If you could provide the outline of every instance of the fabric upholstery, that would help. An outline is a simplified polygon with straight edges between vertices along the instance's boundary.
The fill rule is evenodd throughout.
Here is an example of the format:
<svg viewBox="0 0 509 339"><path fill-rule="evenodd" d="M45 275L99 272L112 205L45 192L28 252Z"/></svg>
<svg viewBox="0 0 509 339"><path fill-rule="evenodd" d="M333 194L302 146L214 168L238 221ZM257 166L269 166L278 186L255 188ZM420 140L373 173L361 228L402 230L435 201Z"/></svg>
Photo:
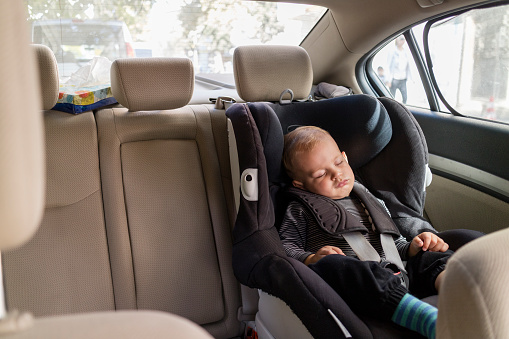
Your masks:
<svg viewBox="0 0 509 339"><path fill-rule="evenodd" d="M365 165L378 155L388 144L394 135L391 120L385 107L376 99L367 95L354 95L313 102L307 102L288 105L269 105L275 111L284 134L299 126L312 125L320 127L328 131L338 144L341 150L346 152L352 169L356 169Z"/></svg>
<svg viewBox="0 0 509 339"><path fill-rule="evenodd" d="M238 335L240 325L236 318L236 311L240 305L238 284L233 275L231 264L231 228L222 179L221 167L212 126L211 110L204 106L187 106L171 110L137 112L123 108L102 109L97 115L100 142L99 146L105 203L105 216L109 237L110 251L115 289L131 290L134 301L119 301L126 308L150 309L171 312L187 318L201 325L216 337L228 337ZM134 286L125 286L126 280L132 273L135 278ZM224 112L222 126L227 126ZM118 265L131 262L132 266ZM220 144L226 146L227 142L223 140Z"/></svg>
<svg viewBox="0 0 509 339"><path fill-rule="evenodd" d="M231 121L229 126L226 118L224 109L217 109L211 105L206 105L210 112L212 127L219 164L225 197L228 208L231 229L233 229L237 213L235 200L234 187L232 176L232 171L230 155L230 141L229 128L231 128Z"/></svg>
<svg viewBox="0 0 509 339"><path fill-rule="evenodd" d="M47 191L46 206L40 228L34 237L22 247L4 254L4 268L7 300L12 307L30 311L37 316L108 310L114 310L115 306L104 218L102 196L100 181L96 122L91 112L76 115L55 111L44 111L44 124L46 133Z"/></svg>
<svg viewBox="0 0 509 339"><path fill-rule="evenodd" d="M115 306L102 208L101 192L98 191L74 205L46 209L40 229L32 239L22 247L4 254L4 270L7 301L11 308L29 311L36 316L43 316L109 310L114 310Z"/></svg>
<svg viewBox="0 0 509 339"><path fill-rule="evenodd" d="M56 111L45 111L44 116L45 121L46 141L47 185L46 196L46 208L62 207L77 203L101 189L100 183L99 166L97 151L98 147L97 136L97 130L95 126L95 120L91 111L77 115Z"/></svg>
<svg viewBox="0 0 509 339"><path fill-rule="evenodd" d="M194 73L193 66L190 60L186 58L134 58L130 59L118 59L114 61L111 67L111 83L112 93L119 103L133 111L154 110L172 109L184 106L189 102L193 93L194 85Z"/></svg>
<svg viewBox="0 0 509 339"><path fill-rule="evenodd" d="M286 46L269 45L265 46L240 46L235 49L233 59L234 73L237 92L242 99L246 101L279 101L281 93L287 89L293 90L295 100L300 100L308 97L311 90L313 78L312 67L310 59L307 53L302 47L296 46ZM283 99L290 99L286 95Z"/></svg>
<svg viewBox="0 0 509 339"><path fill-rule="evenodd" d="M449 261L442 284L438 302L439 312L437 322L437 338L449 339L464 338L485 338L489 339L502 338L507 338L509 331L509 291L506 286L509 278L509 228L490 234L475 240L459 249Z"/></svg>
<svg viewBox="0 0 509 339"><path fill-rule="evenodd" d="M91 338L100 339L120 338L127 339L150 338L195 339L213 339L206 331L186 319L173 315L161 312L147 311L122 311L120 312L108 312L88 313L77 315L70 315L58 317L48 317L36 319L34 325L27 330L3 337L10 339L48 338L55 339L87 339Z"/></svg>
<svg viewBox="0 0 509 339"><path fill-rule="evenodd" d="M231 220L234 213L233 192L225 193L232 176L226 173L227 159L217 153L228 154L226 133L221 133L221 128L227 128L224 113L204 106L184 106L189 100L192 90L184 79L172 82L173 70L180 70L184 77L193 82L192 64L187 59L161 59L154 62L120 60L112 66L112 78L118 77L119 81L112 80L112 93L126 93L125 98L118 100L130 108L103 109L97 113L100 143L100 153L108 233L113 235L109 240L115 290L128 291L117 303L122 308L149 308L177 313L202 325L215 336L226 337L237 335L239 330L236 312L239 305L239 287L231 268ZM186 255L188 248L200 249L191 256ZM152 104L154 96L161 100L160 105ZM128 279L133 274L137 279L131 284Z"/></svg>
<svg viewBox="0 0 509 339"><path fill-rule="evenodd" d="M0 218L1 222L0 233L0 250L15 248L30 239L37 229L42 215L44 203L44 146L43 125L42 121L39 82L36 76L37 72L35 57L28 44L29 40L29 32L26 22L25 7L20 3L12 4L8 1L1 1L0 6L0 29L2 33L0 39L2 46L0 50L0 103ZM26 101L27 97L34 98ZM23 102L22 109L19 102Z"/></svg>
<svg viewBox="0 0 509 339"><path fill-rule="evenodd" d="M432 225L424 219L422 215L425 201L425 190L426 166L428 162L428 150L426 140L419 125L409 110L402 104L392 99L386 98L378 98L389 114L392 127L392 137L390 141L378 156L361 168L354 170L355 176L365 184L371 191L385 202L396 224L404 236L409 239L424 231L436 232Z"/></svg>
<svg viewBox="0 0 509 339"><path fill-rule="evenodd" d="M38 60L39 78L41 82L42 106L43 110L49 110L54 107L58 100L59 92L59 78L57 62L54 54L48 46L33 44L32 47L35 51L37 60Z"/></svg>
<svg viewBox="0 0 509 339"><path fill-rule="evenodd" d="M4 254L4 264L6 295L10 307L29 311L37 316L63 314L92 311L114 310L115 306L104 218L99 169L98 147L96 123L92 112L76 115L50 110L38 113L44 116L47 176L46 183L46 204L43 218L39 230L31 240L22 247ZM41 86L51 88L56 81L58 89L58 77L55 81L56 60L48 47L34 46L41 70Z"/></svg>

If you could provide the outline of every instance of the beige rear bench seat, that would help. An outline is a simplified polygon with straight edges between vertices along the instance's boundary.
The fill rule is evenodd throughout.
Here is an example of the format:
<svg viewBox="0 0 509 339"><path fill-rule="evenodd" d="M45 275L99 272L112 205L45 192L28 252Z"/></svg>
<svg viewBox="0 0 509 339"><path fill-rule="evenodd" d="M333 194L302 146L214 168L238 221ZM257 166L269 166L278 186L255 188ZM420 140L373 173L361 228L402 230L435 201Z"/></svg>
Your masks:
<svg viewBox="0 0 509 339"><path fill-rule="evenodd" d="M183 316L201 325L217 338L228 338L239 334L240 324L236 316L240 304L239 287L231 268L231 232L228 207L225 195L212 123L211 112L207 106L193 105L185 106L190 100L194 84L194 76L191 62L187 59L154 58L148 59L119 59L112 64L112 90L115 97L125 108L111 108L99 110L96 115L99 137L99 149L106 222L117 308L134 308L167 311ZM128 279L134 275L134 282ZM117 298L117 291L123 292ZM227 145L221 141L218 145Z"/></svg>

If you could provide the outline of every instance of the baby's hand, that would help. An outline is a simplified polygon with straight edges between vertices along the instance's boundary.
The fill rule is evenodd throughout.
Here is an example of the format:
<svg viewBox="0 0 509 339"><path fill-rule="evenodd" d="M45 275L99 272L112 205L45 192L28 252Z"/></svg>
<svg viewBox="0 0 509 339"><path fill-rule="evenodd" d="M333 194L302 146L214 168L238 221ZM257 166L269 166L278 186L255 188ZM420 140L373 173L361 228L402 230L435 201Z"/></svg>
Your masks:
<svg viewBox="0 0 509 339"><path fill-rule="evenodd" d="M318 262L319 260L328 255L332 254L336 254L345 255L342 250L337 247L333 246L325 246L321 248L314 254L312 254L307 257L304 262L307 265Z"/></svg>
<svg viewBox="0 0 509 339"><path fill-rule="evenodd" d="M449 248L449 245L442 239L436 235L430 232L424 232L414 237L409 247L408 253L410 257L414 256L421 250L423 251L444 252Z"/></svg>

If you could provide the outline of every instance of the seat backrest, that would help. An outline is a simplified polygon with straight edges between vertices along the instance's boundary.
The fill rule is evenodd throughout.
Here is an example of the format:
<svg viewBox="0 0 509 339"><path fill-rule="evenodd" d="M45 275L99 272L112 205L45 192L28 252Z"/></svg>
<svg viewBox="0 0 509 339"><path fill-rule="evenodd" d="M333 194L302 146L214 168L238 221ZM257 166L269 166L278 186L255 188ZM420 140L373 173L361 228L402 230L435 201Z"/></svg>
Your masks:
<svg viewBox="0 0 509 339"><path fill-rule="evenodd" d="M509 331L509 296L507 285L509 278L509 228L482 237L460 248L448 262L440 291L438 305L440 310L437 321L437 337L445 339L474 338L507 338Z"/></svg>
<svg viewBox="0 0 509 339"><path fill-rule="evenodd" d="M5 251L18 247L30 239L37 230L43 212L44 196L44 181L43 134L42 118L39 114L41 102L31 99L40 97L35 59L28 46L28 30L24 22L25 14L21 3L1 2L0 7L0 27L2 31L0 57L0 99L2 103L0 109L0 256L0 323L8 327L17 321L17 317L7 313L6 297L4 293L4 281L3 256Z"/></svg>
<svg viewBox="0 0 509 339"><path fill-rule="evenodd" d="M31 311L35 316L75 313L90 311L115 310L115 305L104 217L99 167L97 133L96 124L92 111L77 115L51 110L58 98L59 85L57 63L52 51L46 46L32 45L38 60L44 110L41 114L44 120L46 147L46 194L44 215L39 230L29 242L19 249L6 253L4 259L6 289L8 302L11 307Z"/></svg>
<svg viewBox="0 0 509 339"><path fill-rule="evenodd" d="M42 118L39 114L40 110L40 103L35 100L25 100L26 97L40 97L40 91L37 80L37 69L34 55L30 52L28 44L28 29L21 22L25 16L21 6L10 6L10 3L2 2L0 6L1 16L0 27L5 34L2 34L2 42L0 70L0 97L2 104L0 108L0 178L0 250L2 251L17 247L28 240L36 232L43 211L44 195L44 163L43 152L44 142L42 122Z"/></svg>
<svg viewBox="0 0 509 339"><path fill-rule="evenodd" d="M117 307L160 310L175 313L201 325L216 337L229 337L238 335L241 326L235 315L239 306L239 284L234 278L231 266L231 240L230 213L224 189L220 163L225 158L218 155L218 147L227 147L227 141L216 139L213 126L217 117L205 106L186 106L193 92L194 76L192 63L187 59L173 58L117 59L111 67L112 93L124 107L102 109L96 113L99 136L99 150L103 183L106 223L108 231L115 289L123 291L123 300L117 300ZM222 120L226 129L226 119L223 114ZM134 281L128 279L134 275Z"/></svg>

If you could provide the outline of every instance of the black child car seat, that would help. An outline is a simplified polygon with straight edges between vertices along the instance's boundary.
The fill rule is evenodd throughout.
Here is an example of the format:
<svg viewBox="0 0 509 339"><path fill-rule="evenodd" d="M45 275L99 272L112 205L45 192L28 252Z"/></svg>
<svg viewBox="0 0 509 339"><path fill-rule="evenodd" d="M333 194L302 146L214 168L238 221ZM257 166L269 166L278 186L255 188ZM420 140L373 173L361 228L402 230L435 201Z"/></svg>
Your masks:
<svg viewBox="0 0 509 339"><path fill-rule="evenodd" d="M283 135L296 126L314 125L328 130L339 145L341 150L346 152L357 179L379 198L383 199L401 233L409 239L423 231L437 232L422 216L424 205L428 154L425 139L419 126L409 111L402 105L391 99L384 98L378 99L365 95L353 95L312 102L293 102L289 100L287 104L260 102L232 105L226 113L234 126L239 162L241 194L239 210L234 230L233 261L235 275L242 284L259 289L284 301L299 318L314 338L414 338L421 336L390 323L386 324L354 314L337 293L318 276L300 261L287 257L278 236L277 228L286 205L280 191L290 183L282 165ZM234 56L237 89L242 99L254 101L282 101L279 95L289 88L300 99L307 97L312 77L309 72L310 64L304 50L300 47L276 46L255 47L245 46L237 49ZM441 236L454 247L478 236L465 231L452 231ZM303 74L302 80L294 75L296 68ZM283 86L287 83L297 89ZM264 64L261 60L271 60ZM261 71L266 77L260 76Z"/></svg>

